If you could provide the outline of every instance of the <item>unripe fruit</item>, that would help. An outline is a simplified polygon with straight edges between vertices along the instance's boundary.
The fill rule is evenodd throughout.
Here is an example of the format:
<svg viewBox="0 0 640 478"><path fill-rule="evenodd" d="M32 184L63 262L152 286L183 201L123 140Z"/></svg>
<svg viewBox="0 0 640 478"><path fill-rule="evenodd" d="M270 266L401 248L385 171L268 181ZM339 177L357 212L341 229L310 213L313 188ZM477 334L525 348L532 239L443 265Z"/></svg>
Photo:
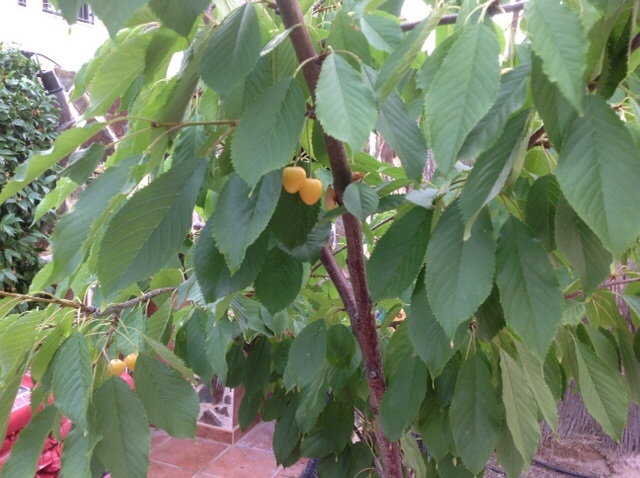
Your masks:
<svg viewBox="0 0 640 478"><path fill-rule="evenodd" d="M300 190L299 189L299 194L303 202L308 205L313 205L319 200L322 195L322 185L321 181L317 179L307 178L304 184Z"/></svg>
<svg viewBox="0 0 640 478"><path fill-rule="evenodd" d="M307 178L305 169L301 167L297 166L291 167L285 167L283 170L283 175L282 180L283 186L287 192L293 194L299 191L304 185Z"/></svg>
<svg viewBox="0 0 640 478"><path fill-rule="evenodd" d="M136 362L138 355L138 353L133 353L126 356L124 361L126 366L130 371L134 371L135 369Z"/></svg>
<svg viewBox="0 0 640 478"><path fill-rule="evenodd" d="M107 367L107 375L110 376L116 375L117 376L121 376L125 370L125 364L122 360L118 359L112 359Z"/></svg>

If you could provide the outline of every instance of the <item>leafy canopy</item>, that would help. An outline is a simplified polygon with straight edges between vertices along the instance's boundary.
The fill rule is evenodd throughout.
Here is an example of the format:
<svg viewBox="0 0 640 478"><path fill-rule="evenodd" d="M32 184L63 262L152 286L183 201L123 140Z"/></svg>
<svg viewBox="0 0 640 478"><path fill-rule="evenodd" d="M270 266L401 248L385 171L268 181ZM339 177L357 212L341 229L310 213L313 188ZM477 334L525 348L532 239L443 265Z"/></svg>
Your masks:
<svg viewBox="0 0 640 478"><path fill-rule="evenodd" d="M59 136L53 149L29 156L2 187L0 200L15 205L34 179L72 152L73 164L43 203L53 208L72 192L69 183L84 187L72 210L58 219L51 241L53 259L32 281L29 294L0 300L0 437L22 376L30 366L35 385L33 410L45 403L19 441L4 470L32 469L36 450L63 414L73 422L62 456L63 475L85 477L108 469L114 478L147 476L150 422L177 437L193 436L198 413L197 396L190 382L218 377L228 386L245 388L238 419L246 427L257 416L277 422L273 446L279 464L291 465L302 456L318 458L321 476L402 476L403 465L421 476L475 476L494 452L509 476L517 477L535 455L541 419L557 430L557 403L573 381L591 413L610 437L621 438L630 401L640 401L636 328L640 325L638 273L617 276L618 263L637 262L640 213L639 41L632 36L640 25L632 0L532 1L503 4L505 11L523 10L522 30L501 19L500 8L473 0L430 2L431 15L417 24L402 24L398 17L402 1L293 2L253 3L151 0L89 0L112 36L75 77L75 95L91 95L85 122ZM282 168L295 163L321 182L326 197L311 205L281 187ZM130 128L103 162L104 146L84 143L106 125L100 118L117 98ZM139 352L134 391L118 377L106 377L107 360ZM30 299L50 286L56 293L36 311L9 315L18 301ZM624 296L632 314L622 317L606 280L629 285ZM62 11L72 19L77 0L57 0ZM167 70L175 52L183 61L177 73ZM11 147L0 146L0 162L9 162ZM0 102L0 121L14 106ZM2 219L0 231L9 235L12 225ZM414 434L418 433L429 454L424 456ZM367 440L352 441L353 427Z"/></svg>

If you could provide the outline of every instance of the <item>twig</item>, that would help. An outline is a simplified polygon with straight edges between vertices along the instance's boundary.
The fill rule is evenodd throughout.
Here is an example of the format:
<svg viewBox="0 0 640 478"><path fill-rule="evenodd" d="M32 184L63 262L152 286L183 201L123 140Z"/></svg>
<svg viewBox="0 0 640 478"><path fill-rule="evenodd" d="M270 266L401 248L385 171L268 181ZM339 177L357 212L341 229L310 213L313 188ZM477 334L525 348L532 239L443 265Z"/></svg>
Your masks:
<svg viewBox="0 0 640 478"><path fill-rule="evenodd" d="M175 291L176 287L164 287L166 288L161 288L150 291L140 296L118 304L108 307L104 311L97 310L94 312L94 316L99 317L114 314L118 315L125 309L136 305L142 302L146 302L152 298L162 294Z"/></svg>
<svg viewBox="0 0 640 478"><path fill-rule="evenodd" d="M78 309L87 314L92 314L96 317L101 317L113 314L117 315L125 309L147 301L161 294L175 291L176 287L166 287L150 291L140 296L118 304L108 307L102 311L94 307L86 305L82 303L58 298L54 296L50 298L39 297L30 295L0 291L0 297L12 297L24 302L37 302L47 304L54 304L70 308Z"/></svg>
<svg viewBox="0 0 640 478"><path fill-rule="evenodd" d="M623 285L636 282L640 282L640 277L632 277L634 278L621 279L603 283L599 288L603 289L606 288L613 287L611 286Z"/></svg>
<svg viewBox="0 0 640 478"><path fill-rule="evenodd" d="M381 221L377 224L376 225L371 227L372 232L373 231L379 228L385 224L395 219L395 215L393 215ZM347 247L346 245L340 247L331 253L335 256L344 251ZM314 266L311 270L311 275L321 267L324 264L320 263Z"/></svg>
<svg viewBox="0 0 640 478"><path fill-rule="evenodd" d="M487 15L493 16L500 14L517 12L523 9L528 1L525 0L524 0L510 4L505 4L492 6L487 11ZM443 15L437 25L448 25L455 24L458 19L458 14ZM403 31L409 31L413 29L424 20L419 21L414 21L405 23L400 26Z"/></svg>
<svg viewBox="0 0 640 478"><path fill-rule="evenodd" d="M610 282L605 282L598 286L598 289L608 289L614 286L623 285L631 283L640 282L640 277L634 277L630 278L614 280ZM585 294L585 291L579 290L574 292L564 295L564 298L568 300Z"/></svg>
<svg viewBox="0 0 640 478"><path fill-rule="evenodd" d="M357 317L357 311L353 295L353 290L349 282L342 272L333 255L328 246L325 245L321 250L320 261L327 271L339 294L344 304L347 314L351 317Z"/></svg>
<svg viewBox="0 0 640 478"><path fill-rule="evenodd" d="M0 291L0 297L12 297L25 302L36 302L48 304L56 304L62 306L81 310L86 313L94 313L95 309L94 308L81 303L55 297L49 298L39 297L26 294L22 294Z"/></svg>

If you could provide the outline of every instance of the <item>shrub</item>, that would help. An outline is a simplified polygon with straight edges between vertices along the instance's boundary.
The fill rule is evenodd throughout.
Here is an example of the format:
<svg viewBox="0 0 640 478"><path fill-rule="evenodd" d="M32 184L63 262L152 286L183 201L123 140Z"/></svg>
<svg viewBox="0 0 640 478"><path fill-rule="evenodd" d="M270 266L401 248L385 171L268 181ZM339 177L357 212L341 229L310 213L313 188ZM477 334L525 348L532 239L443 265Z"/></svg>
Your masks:
<svg viewBox="0 0 640 478"><path fill-rule="evenodd" d="M17 169L35 151L49 148L56 135L57 109L55 99L47 94L37 78L38 65L18 51L0 49L0 190ZM19 193L0 206L0 286L3 290L21 293L26 292L33 277L43 265L39 255L46 242L46 235L43 231L49 230L54 220L54 215L51 211L34 222L36 208L45 195L52 189L56 178L54 170L49 170Z"/></svg>

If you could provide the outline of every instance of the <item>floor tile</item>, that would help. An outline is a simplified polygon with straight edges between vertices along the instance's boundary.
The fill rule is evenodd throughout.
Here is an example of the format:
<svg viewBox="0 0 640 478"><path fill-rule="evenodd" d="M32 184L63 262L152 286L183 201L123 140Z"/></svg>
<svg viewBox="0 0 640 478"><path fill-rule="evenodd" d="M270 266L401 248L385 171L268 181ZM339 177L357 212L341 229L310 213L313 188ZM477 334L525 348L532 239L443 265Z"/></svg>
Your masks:
<svg viewBox="0 0 640 478"><path fill-rule="evenodd" d="M151 450L152 450L163 443L170 439L170 436L164 431L153 427L150 428L151 434Z"/></svg>
<svg viewBox="0 0 640 478"><path fill-rule="evenodd" d="M150 455L151 459L178 466L196 471L200 471L215 458L227 449L229 445L208 440L200 439L197 442L192 439L179 439L171 438L155 448Z"/></svg>
<svg viewBox="0 0 640 478"><path fill-rule="evenodd" d="M149 478L193 478L196 474L194 471L168 464L159 462L152 460L150 464L148 475Z"/></svg>
<svg viewBox="0 0 640 478"><path fill-rule="evenodd" d="M273 452L247 446L232 446L224 453L212 462L202 471L215 476L226 478L272 478L278 469Z"/></svg>
<svg viewBox="0 0 640 478"><path fill-rule="evenodd" d="M306 463L299 462L294 465L290 467L285 468L276 475L277 478L298 478L306 468Z"/></svg>
<svg viewBox="0 0 640 478"><path fill-rule="evenodd" d="M272 451L273 442L272 444L275 425L275 421L271 422L259 423L237 442L237 445L242 446L252 446L264 450Z"/></svg>

